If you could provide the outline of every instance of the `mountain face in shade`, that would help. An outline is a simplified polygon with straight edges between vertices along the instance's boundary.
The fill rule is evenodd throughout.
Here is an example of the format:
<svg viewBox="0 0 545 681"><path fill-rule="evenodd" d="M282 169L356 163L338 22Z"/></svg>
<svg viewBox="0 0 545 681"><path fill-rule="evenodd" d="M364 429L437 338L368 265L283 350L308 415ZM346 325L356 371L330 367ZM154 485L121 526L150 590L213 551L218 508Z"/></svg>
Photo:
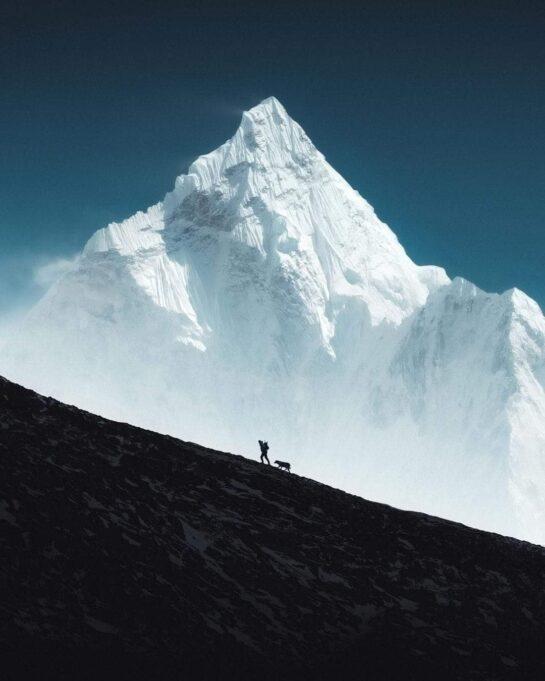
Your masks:
<svg viewBox="0 0 545 681"><path fill-rule="evenodd" d="M272 456L291 461L304 474L374 499L451 518L479 527L545 543L545 320L537 304L517 290L491 295L456 277L452 282L441 268L415 266L389 228L378 219L371 206L338 175L277 100L271 97L245 114L234 137L215 151L197 159L161 202L127 220L96 231L87 244L75 268L50 289L0 355L0 370L15 381L97 413L246 455L256 450L258 438L269 439Z"/></svg>
<svg viewBox="0 0 545 681"><path fill-rule="evenodd" d="M432 680L537 681L545 672L545 588L545 549L428 516L373 503L275 468L105 419L62 404L0 379L0 649L3 679L152 681L162 679L246 679L328 681L335 679L378 681Z"/></svg>

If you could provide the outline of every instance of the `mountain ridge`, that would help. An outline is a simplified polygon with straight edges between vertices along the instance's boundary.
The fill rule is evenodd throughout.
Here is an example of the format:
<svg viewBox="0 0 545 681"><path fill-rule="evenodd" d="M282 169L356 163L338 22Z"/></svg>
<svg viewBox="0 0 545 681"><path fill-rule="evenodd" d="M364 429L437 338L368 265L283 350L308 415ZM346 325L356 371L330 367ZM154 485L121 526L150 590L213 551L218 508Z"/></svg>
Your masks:
<svg viewBox="0 0 545 681"><path fill-rule="evenodd" d="M447 521L374 503L262 464L89 414L0 379L0 572L3 588L0 642L5 679L110 679L213 678L316 679L326 681L334 678L402 681L410 676L421 679L508 681L541 679L545 665L543 649L545 549Z"/></svg>

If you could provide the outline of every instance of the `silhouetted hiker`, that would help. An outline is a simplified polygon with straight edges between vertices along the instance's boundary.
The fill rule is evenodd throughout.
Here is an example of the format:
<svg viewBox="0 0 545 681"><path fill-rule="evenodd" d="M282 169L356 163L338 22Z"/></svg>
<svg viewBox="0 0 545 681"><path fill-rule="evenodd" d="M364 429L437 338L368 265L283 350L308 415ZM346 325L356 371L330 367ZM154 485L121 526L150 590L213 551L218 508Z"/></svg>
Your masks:
<svg viewBox="0 0 545 681"><path fill-rule="evenodd" d="M261 456L260 457L262 463L266 463L270 465L270 461L269 461L267 453L269 449L269 446L267 442L259 440L259 444L261 452Z"/></svg>

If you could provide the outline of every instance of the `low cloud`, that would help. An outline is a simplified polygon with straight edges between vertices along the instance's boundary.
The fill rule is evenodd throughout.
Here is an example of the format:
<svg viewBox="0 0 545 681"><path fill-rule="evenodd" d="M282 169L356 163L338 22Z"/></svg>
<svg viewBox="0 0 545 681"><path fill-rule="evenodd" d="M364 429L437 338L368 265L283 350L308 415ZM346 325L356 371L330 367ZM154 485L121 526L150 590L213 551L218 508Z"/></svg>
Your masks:
<svg viewBox="0 0 545 681"><path fill-rule="evenodd" d="M25 316L27 310L23 308L23 309L10 310L9 314L1 310L0 311L0 351L3 346L11 337L11 336Z"/></svg>
<svg viewBox="0 0 545 681"><path fill-rule="evenodd" d="M67 273L71 271L76 267L79 258L79 254L70 258L57 257L41 263L33 268L33 281L42 288L47 289Z"/></svg>
<svg viewBox="0 0 545 681"><path fill-rule="evenodd" d="M72 256L51 256L31 254L15 255L8 255L1 253L0 258L0 350L12 336L24 319L26 315L50 287L64 275L75 268L79 260L79 254Z"/></svg>

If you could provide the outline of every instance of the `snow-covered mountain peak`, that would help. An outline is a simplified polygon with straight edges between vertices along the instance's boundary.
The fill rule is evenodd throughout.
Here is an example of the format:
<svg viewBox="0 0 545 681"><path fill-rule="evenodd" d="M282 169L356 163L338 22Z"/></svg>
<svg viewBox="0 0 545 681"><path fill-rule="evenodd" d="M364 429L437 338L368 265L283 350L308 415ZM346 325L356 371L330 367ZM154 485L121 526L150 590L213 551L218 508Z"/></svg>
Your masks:
<svg viewBox="0 0 545 681"><path fill-rule="evenodd" d="M450 281L442 268L416 265L370 205L338 174L276 98L270 98L245 113L232 138L215 150L196 159L163 200L123 221L99 230L90 239L76 267L52 288L31 314L16 340L0 356L0 368L10 378L89 410L223 448L249 453L258 437L269 437L280 458L291 459L307 474L372 497L528 537L545 537L545 426L545 321L537 304L518 290L490 295L460 277Z"/></svg>
<svg viewBox="0 0 545 681"><path fill-rule="evenodd" d="M161 202L121 223L114 223L96 233L86 246L85 254L114 250L125 256L136 255L151 264L151 254L165 254L172 264L174 253L183 251L183 261L197 270L201 285L207 288L211 269L217 284L233 287L235 280L246 280L250 266L253 286L258 286L263 276L282 280L299 307L307 311L321 330L322 343L330 353L329 341L334 332L335 317L349 299L360 299L373 325L386 321L396 324L425 302L429 292L449 281L441 268L416 266L408 257L392 231L379 220L371 206L330 166L305 133L273 96L243 114L241 124L232 138L214 151L198 158L189 168L188 173L177 178L174 189ZM228 278L216 276L229 262ZM244 272L235 273L239 256ZM209 265L196 266L204 257ZM154 275L145 275L146 283Z"/></svg>
<svg viewBox="0 0 545 681"><path fill-rule="evenodd" d="M247 111L243 112L240 127L244 134L252 130L260 129L264 135L269 134L271 138L277 137L278 133L278 129L283 130L294 128L301 130L300 126L289 116L284 106L273 95Z"/></svg>
<svg viewBox="0 0 545 681"><path fill-rule="evenodd" d="M533 318L543 319L543 313L538 303L521 290L515 287L505 292L504 295L508 297L512 304L514 309L521 314L526 314Z"/></svg>
<svg viewBox="0 0 545 681"><path fill-rule="evenodd" d="M253 107L246 112L243 113L248 116L252 116L256 115L260 116L274 114L285 119L290 119L285 108L279 100L274 96L269 96Z"/></svg>
<svg viewBox="0 0 545 681"><path fill-rule="evenodd" d="M226 176L236 176L240 171L252 169L264 173L292 166L304 166L312 162L313 157L323 158L316 149L301 127L290 117L280 102L275 97L270 97L243 114L239 126L233 137L217 149L198 158L189 168L187 176L182 175L177 179L176 186L177 193L172 196L173 201L183 200L188 191L201 190L210 185L221 181Z"/></svg>
<svg viewBox="0 0 545 681"><path fill-rule="evenodd" d="M309 154L316 153L316 149L302 128L291 118L282 104L274 97L269 97L256 106L243 113L240 125L233 139L241 140L251 154L257 150L264 151L272 147L282 148L290 155L303 152Z"/></svg>

